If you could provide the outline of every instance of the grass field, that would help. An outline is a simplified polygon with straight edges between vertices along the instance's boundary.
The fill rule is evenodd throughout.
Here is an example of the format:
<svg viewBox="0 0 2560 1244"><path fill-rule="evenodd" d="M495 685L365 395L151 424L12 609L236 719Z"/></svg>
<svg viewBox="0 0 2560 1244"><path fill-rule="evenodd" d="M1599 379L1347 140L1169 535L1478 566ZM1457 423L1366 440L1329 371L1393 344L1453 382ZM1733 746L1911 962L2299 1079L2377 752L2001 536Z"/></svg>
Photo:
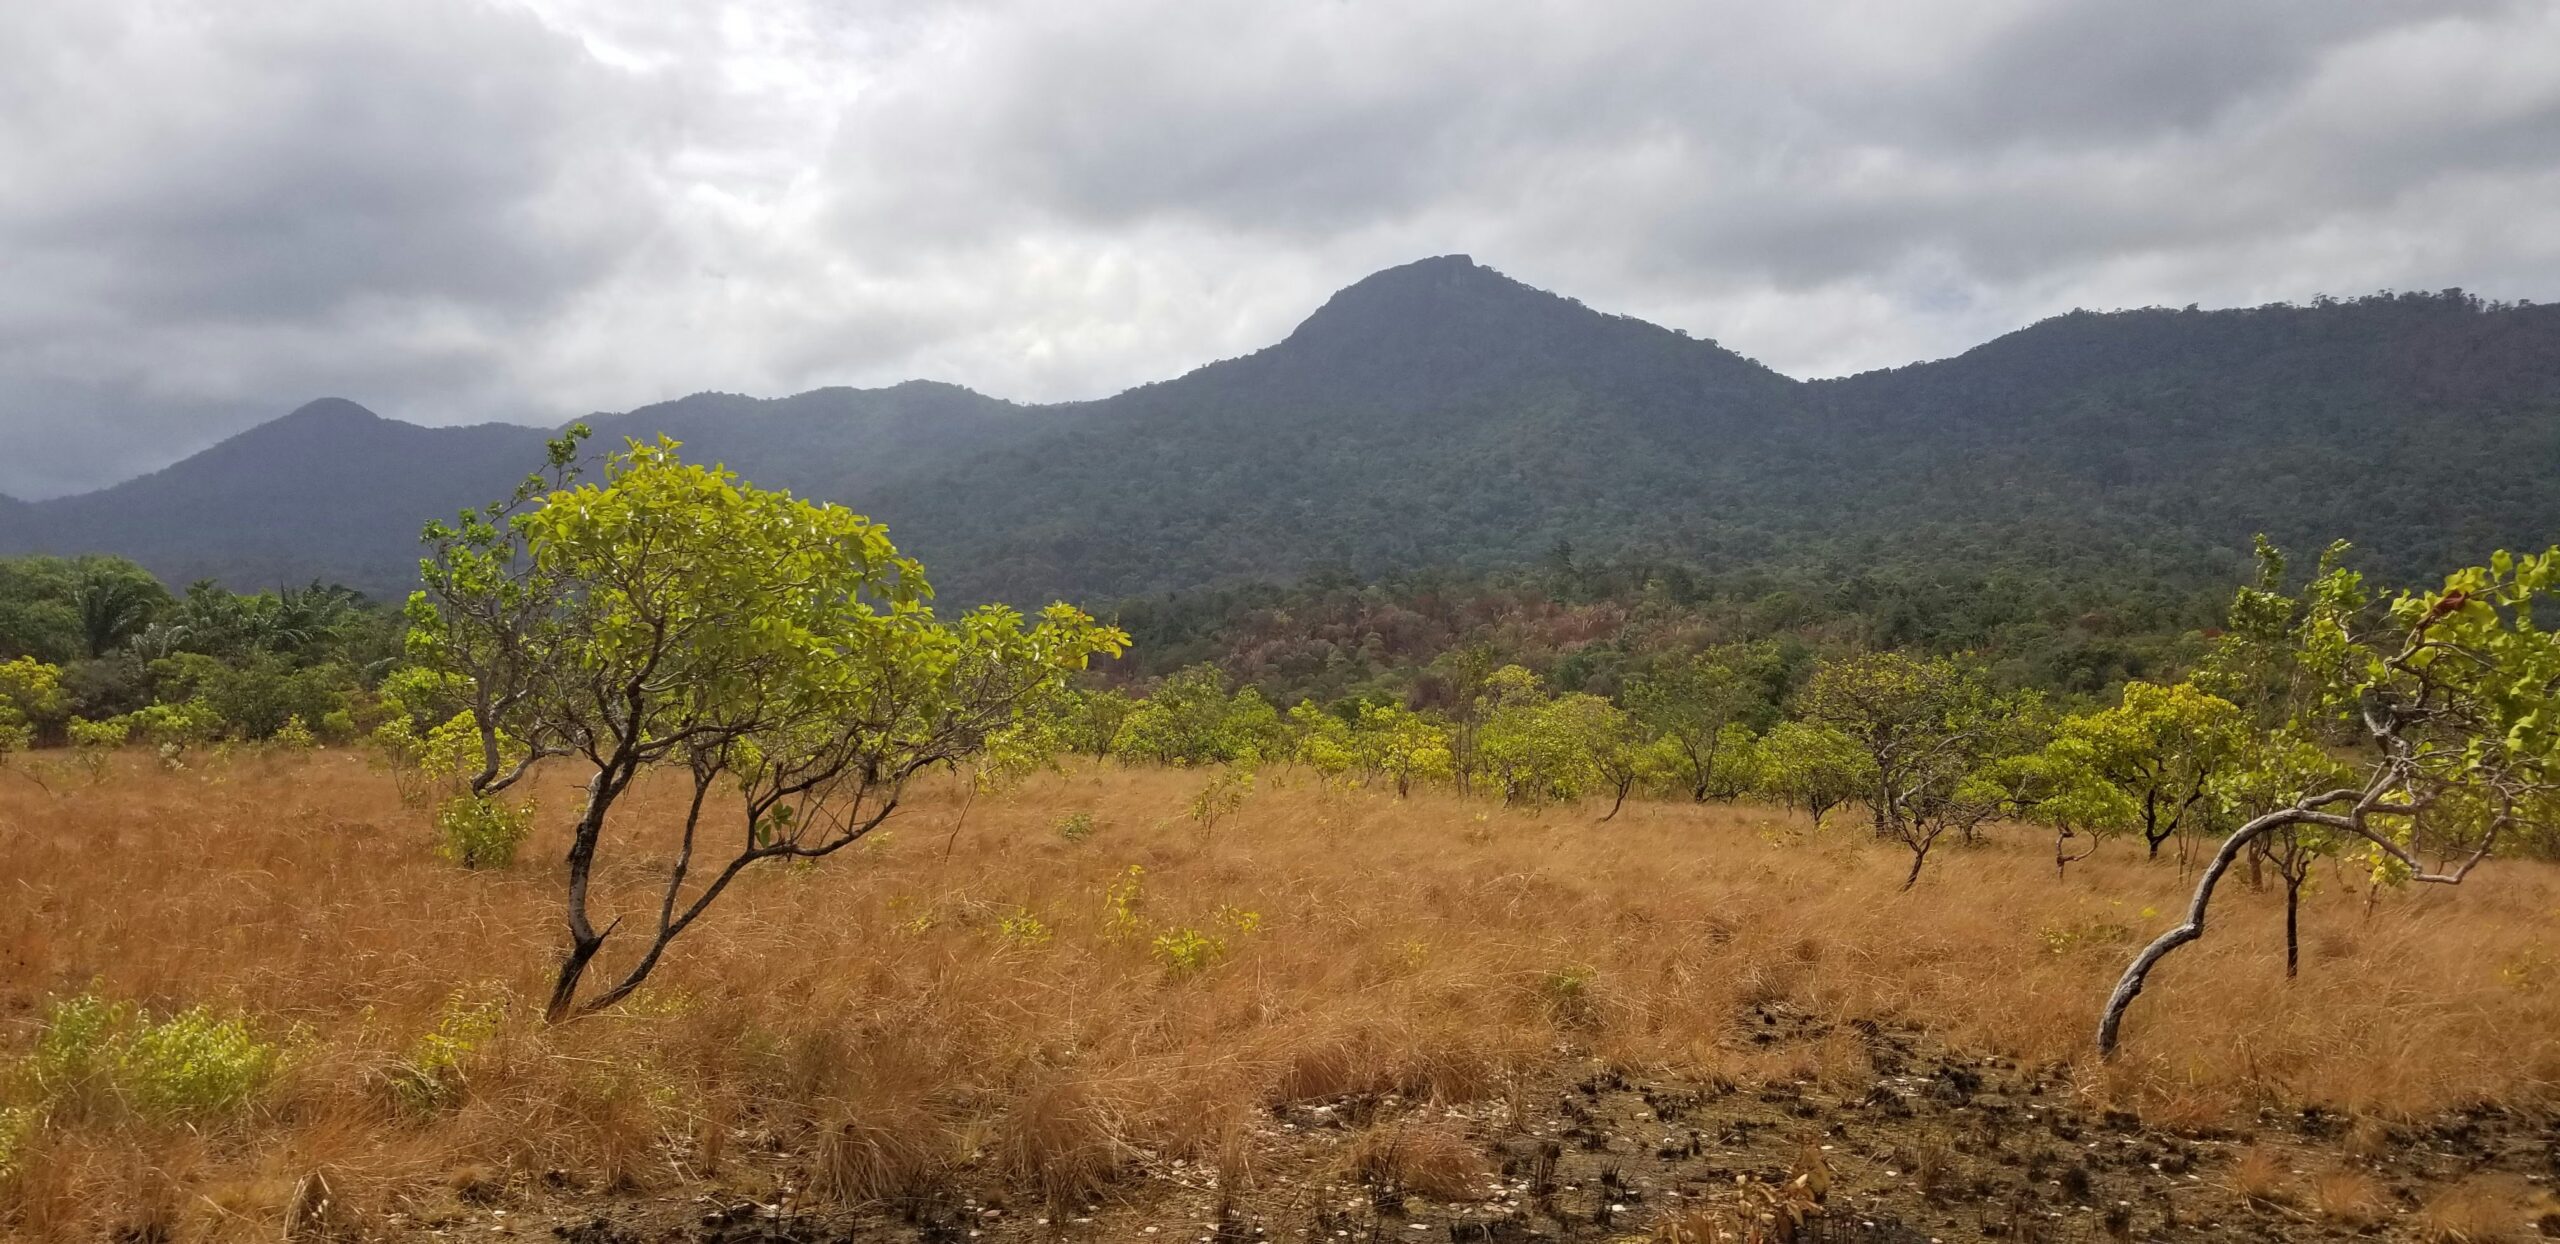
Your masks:
<svg viewBox="0 0 2560 1244"><path fill-rule="evenodd" d="M1185 813L1203 774L1080 765L974 801L947 780L919 790L887 831L831 861L746 877L619 1011L554 1029L538 1020L557 949L565 770L541 790L544 828L511 868L467 873L435 857L428 820L353 752L214 761L180 773L128 755L104 775L0 776L0 1043L19 1120L0 1194L15 1239L314 1239L565 1230L578 1239L751 1238L742 1227L889 1238L1355 1235L1494 1240L1510 1233L1679 1236L1684 1213L1731 1212L1736 1174L1802 1175L1814 1151L1841 1191L1930 1229L2178 1239L2204 1221L2258 1238L2366 1227L2431 1239L2524 1238L2550 1181L2560 1062L2560 869L2501 861L2461 888L2368 894L2354 877L2322 873L2306 901L2303 977L2282 979L2281 894L2234 889L2208 940L2166 965L2129 1020L2126 1056L2102 1067L2090 1049L2097 1006L2128 955L2184 905L2180 869L2118 842L2057 880L2048 840L2023 828L1938 852L1915 891L1896 892L1908 859L1842 816L1820 831L1773 808L1640 802L1604 825L1593 808L1517 813L1453 796L1326 791L1308 774L1268 770L1240 809L1206 830ZM253 1093L218 1109L155 1108L107 1071L39 1097L48 1015L77 995L244 1021L277 1055ZM619 820L598 873L605 914L651 904L679 789L644 784ZM2030 1144L1982 1118L2037 1118L2035 1098L2073 1119L2110 1120L2151 1160L2102 1162L2052 1115ZM1562 1192L1528 1187L1519 1140L1574 1137ZM1612 1214L1613 1186L1658 1157L1652 1198Z"/></svg>

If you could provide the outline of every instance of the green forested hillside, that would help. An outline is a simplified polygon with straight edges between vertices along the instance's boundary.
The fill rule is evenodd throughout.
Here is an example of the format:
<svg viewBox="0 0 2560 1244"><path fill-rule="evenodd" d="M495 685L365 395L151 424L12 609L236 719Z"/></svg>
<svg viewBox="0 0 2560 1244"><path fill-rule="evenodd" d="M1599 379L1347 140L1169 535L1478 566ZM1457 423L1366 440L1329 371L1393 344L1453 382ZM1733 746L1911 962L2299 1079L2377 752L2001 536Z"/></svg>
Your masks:
<svg viewBox="0 0 2560 1244"><path fill-rule="evenodd" d="M1589 309L1453 255L1387 270L1343 290L1276 346L1096 402L1025 408L943 384L824 390L772 401L710 393L591 421L603 445L666 431L755 480L842 502L886 520L933 567L946 599L1106 599L1322 574L1370 580L1437 567L1473 573L1535 564L1562 543L1589 559L1653 559L1717 579L1767 572L1824 584L1871 576L1914 585L2014 572L2037 580L2156 582L2176 591L2232 580L2254 531L2297 545L2352 538L2379 571L2411 577L2560 534L2560 307L2486 305L2458 293L2393 295L2251 309L2078 312L2031 326L1953 358L1837 380L1795 382L1711 342ZM418 522L487 497L536 461L540 432L510 427L415 429L344 403L319 403L155 475L86 496L0 510L0 551L126 552L173 581L211 574L250 588L328 578L394 594L410 581Z"/></svg>

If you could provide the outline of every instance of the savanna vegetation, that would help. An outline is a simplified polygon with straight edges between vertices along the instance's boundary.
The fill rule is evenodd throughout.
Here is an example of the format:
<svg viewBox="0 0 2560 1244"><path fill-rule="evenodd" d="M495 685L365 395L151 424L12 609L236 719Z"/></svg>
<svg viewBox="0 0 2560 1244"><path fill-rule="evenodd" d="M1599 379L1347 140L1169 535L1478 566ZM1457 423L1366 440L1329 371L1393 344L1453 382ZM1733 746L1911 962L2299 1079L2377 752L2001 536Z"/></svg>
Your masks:
<svg viewBox="0 0 2560 1244"><path fill-rule="evenodd" d="M1810 1229L2173 1237L2197 1229L2484 1240L2531 1230L2560 1064L2555 824L2560 824L2560 638L2545 630L2560 554L2498 555L2418 589L2375 588L2337 545L2306 570L2261 541L2257 577L2222 608L2118 587L1737 581L1556 553L1539 570L1357 587L1339 581L1125 605L1106 623L1070 605L937 611L925 569L871 520L690 462L663 439L593 460L575 429L513 494L426 528L420 588L397 614L325 585L241 597L204 583L177 594L114 558L0 562L0 868L16 889L0 978L0 1226L27 1238L358 1238L551 1227L586 1238L828 1238L838 1231L1113 1239L1170 1229L1234 1239L1445 1229L1453 1240L1648 1232L1663 1240L1791 1239Z"/></svg>

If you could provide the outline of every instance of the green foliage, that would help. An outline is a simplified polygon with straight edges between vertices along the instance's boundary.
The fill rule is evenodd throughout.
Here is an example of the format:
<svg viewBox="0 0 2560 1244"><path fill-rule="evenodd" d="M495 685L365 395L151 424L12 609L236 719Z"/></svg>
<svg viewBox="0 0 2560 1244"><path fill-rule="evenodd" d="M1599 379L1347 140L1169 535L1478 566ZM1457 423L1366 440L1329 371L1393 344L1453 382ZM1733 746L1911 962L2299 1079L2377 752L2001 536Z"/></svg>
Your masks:
<svg viewBox="0 0 2560 1244"><path fill-rule="evenodd" d="M2456 570L2438 590L2407 591L2378 599L2333 544L2299 592L2287 591L2283 556L2261 540L2259 581L2236 596L2230 624L2205 671L2255 727L2253 739L2208 785L2245 818L2201 872L2188 920L2163 934L2130 963L2101 1017L2098 1047L2112 1056L2123 1014L2164 956L2200 938L2218 882L2244 851L2274 865L2285 881L2288 976L2298 965L2298 897L2317 859L2353 850L2377 883L2458 884L2496 850L2560 833L2560 721L2554 721L2552 690L2560 685L2560 634L2538 624L2560 594L2560 547L2535 556L2496 552L2486 565Z"/></svg>
<svg viewBox="0 0 2560 1244"><path fill-rule="evenodd" d="M163 702L199 705L218 723L217 731L249 742L269 739L297 716L307 724L346 709L348 680L345 670L331 665L298 666L286 657L250 649L226 659L195 652L182 653L153 662L149 668Z"/></svg>
<svg viewBox="0 0 2560 1244"><path fill-rule="evenodd" d="M1776 644L1765 641L1753 644L1728 644L1662 661L1653 671L1629 680L1622 694L1623 703L1650 736L1670 740L1680 763L1682 776L1693 799L1729 798L1747 784L1747 763L1718 769L1726 742L1751 735L1748 726L1771 708L1781 664Z"/></svg>
<svg viewBox="0 0 2560 1244"><path fill-rule="evenodd" d="M495 989L457 990L442 1004L435 1029L421 1035L389 1073L393 1093L407 1108L422 1114L433 1113L456 1104L467 1090L469 1061L497 1035L503 1024L507 1008L503 993Z"/></svg>
<svg viewBox="0 0 2560 1244"><path fill-rule="evenodd" d="M1212 830L1218 822L1241 810L1255 788L1257 776L1252 769L1241 766L1231 766L1214 773L1186 804L1186 814L1204 834Z"/></svg>
<svg viewBox="0 0 2560 1244"><path fill-rule="evenodd" d="M158 581L126 558L93 555L74 558L42 557L0 558L0 660L28 655L58 665L107 656L131 641L169 607L171 597Z"/></svg>
<svg viewBox="0 0 2560 1244"><path fill-rule="evenodd" d="M139 1008L85 994L55 1001L47 1010L43 1031L24 1071L41 1100L56 1106L91 1113L109 1110L151 1119L198 1122L213 1121L249 1106L282 1067L282 1052L275 1044L261 1040L243 1018L218 1016L200 1005L159 1020Z"/></svg>
<svg viewBox="0 0 2560 1244"><path fill-rule="evenodd" d="M209 703L197 699L179 703L155 703L126 717L132 731L145 742L167 751L213 742L222 736L223 724L219 712Z"/></svg>
<svg viewBox="0 0 2560 1244"><path fill-rule="evenodd" d="M1062 816L1054 825L1054 831L1061 839L1070 843L1080 843L1090 838L1095 831L1095 819L1090 811L1077 811Z"/></svg>
<svg viewBox="0 0 2560 1244"><path fill-rule="evenodd" d="M1063 712L1061 727L1065 741L1072 751L1099 757L1110 753L1124 722L1137 704L1126 692L1112 688L1070 689Z"/></svg>
<svg viewBox="0 0 2560 1244"><path fill-rule="evenodd" d="M1229 947L1223 938L1197 929L1184 927L1168 929L1157 934L1151 943L1153 952L1169 973L1177 976L1193 974L1205 969L1226 956Z"/></svg>
<svg viewBox="0 0 2560 1244"><path fill-rule="evenodd" d="M1359 761L1350 724L1308 701L1294 706L1288 714L1288 723L1294 736L1294 757L1326 778L1338 778L1356 769Z"/></svg>
<svg viewBox="0 0 2560 1244"><path fill-rule="evenodd" d="M1479 724L1469 767L1493 784L1506 803L1535 805L1578 798L1601 780L1593 755L1589 729L1598 712L1590 697L1576 695L1563 705L1548 695L1537 675L1516 665L1493 670L1476 702Z"/></svg>
<svg viewBox="0 0 2560 1244"><path fill-rule="evenodd" d="M530 834L534 807L530 803L511 807L497 798L464 792L450 797L436 810L437 855L467 870L502 869L511 865L519 848Z"/></svg>
<svg viewBox="0 0 2560 1244"><path fill-rule="evenodd" d="M1142 912L1145 904L1145 870L1142 865L1130 864L1121 878L1107 886L1103 899L1102 926L1106 937L1116 940L1129 940L1140 936L1146 927Z"/></svg>
<svg viewBox="0 0 2560 1244"><path fill-rule="evenodd" d="M1798 711L1805 720L1837 731L1855 741L1865 755L1870 783L1865 795L1877 832L1896 835L1950 807L1976 766L2003 754L2028 705L2025 698L1994 693L1979 672L1948 658L1919 658L1887 651L1820 664L1798 699Z"/></svg>
<svg viewBox="0 0 2560 1244"><path fill-rule="evenodd" d="M95 722L74 716L67 724L67 734L78 761L86 770L93 781L104 780L112 755L128 741L132 724L124 718Z"/></svg>
<svg viewBox="0 0 2560 1244"><path fill-rule="evenodd" d="M1777 724L1755 750L1757 790L1809 815L1817 826L1830 810L1859 797L1877 785L1871 757L1858 740L1837 728L1791 719Z"/></svg>
<svg viewBox="0 0 2560 1244"><path fill-rule="evenodd" d="M61 721L67 710L67 702L61 691L60 668L23 656L0 663L0 754L32 746L39 734Z"/></svg>
<svg viewBox="0 0 2560 1244"><path fill-rule="evenodd" d="M552 444L547 473L529 478L510 499L427 527L426 588L409 602L408 659L468 699L475 755L465 789L494 797L543 755L576 754L593 772L568 855L571 950L547 1012L552 1021L614 1003L637 989L667 943L692 924L741 869L762 859L813 861L852 844L888 819L911 777L929 768L981 761L994 774L1054 755L1056 736L1040 718L1055 714L1067 679L1096 655L1117 654L1126 636L1061 603L1029 622L1009 607L982 606L947 622L934 616L921 565L899 553L882 526L849 511L746 485L730 472L682 461L672 440L633 444L608 459L601 483L573 483L580 429ZM690 850L671 863L653 942L624 980L580 1003L580 977L608 933L594 931L585 911L586 884L611 810L639 771L680 762L697 789L683 832L691 844L715 792L735 800L743 844L710 884L687 890Z"/></svg>
<svg viewBox="0 0 2560 1244"><path fill-rule="evenodd" d="M1166 764L1252 763L1286 754L1287 731L1276 711L1251 687L1230 693L1227 677L1214 667L1196 666L1169 677L1122 718L1111 748L1114 754Z"/></svg>
<svg viewBox="0 0 2560 1244"><path fill-rule="evenodd" d="M42 1122L42 1117L35 1108L26 1106L0 1107L0 1183L12 1179L21 1169L24 1151Z"/></svg>
<svg viewBox="0 0 2560 1244"><path fill-rule="evenodd" d="M1043 945L1051 940L1052 932L1046 924L1029 911L1018 911L1003 918L999 923L998 934L1007 942L1027 947Z"/></svg>
<svg viewBox="0 0 2560 1244"><path fill-rule="evenodd" d="M292 752L308 752L319 746L319 739L299 714L289 716L267 741L280 749Z"/></svg>
<svg viewBox="0 0 2560 1244"><path fill-rule="evenodd" d="M2165 686L2133 681L2125 686L2117 706L2063 719L2046 751L2047 819L2082 830L2139 832L2154 856L2164 842L2181 833L2212 832L2227 825L2228 800L2216 788L2252 744L2247 721L2239 707L2188 682Z"/></svg>
<svg viewBox="0 0 2560 1244"><path fill-rule="evenodd" d="M1454 776L1455 760L1450 732L1439 722L1398 705L1362 703L1348 739L1356 766L1394 782L1399 796L1408 794L1416 781L1445 781Z"/></svg>
<svg viewBox="0 0 2560 1244"><path fill-rule="evenodd" d="M1598 977L1598 970L1587 965L1573 964L1551 970L1540 979L1539 988L1542 1002L1555 1021L1566 1026L1584 1026L1597 1018L1597 1001L1594 995Z"/></svg>

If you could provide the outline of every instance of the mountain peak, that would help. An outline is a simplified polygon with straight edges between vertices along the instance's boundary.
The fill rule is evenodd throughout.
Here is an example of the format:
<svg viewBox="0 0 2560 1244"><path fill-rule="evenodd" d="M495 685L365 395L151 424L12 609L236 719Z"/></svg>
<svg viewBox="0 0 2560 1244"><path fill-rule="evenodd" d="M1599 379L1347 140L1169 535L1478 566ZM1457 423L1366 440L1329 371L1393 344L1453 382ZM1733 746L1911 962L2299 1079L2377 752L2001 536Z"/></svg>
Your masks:
<svg viewBox="0 0 2560 1244"><path fill-rule="evenodd" d="M323 397L308 402L279 419L273 421L269 426L290 424L306 427L315 425L358 426L389 422L381 416L352 400L335 397Z"/></svg>
<svg viewBox="0 0 2560 1244"><path fill-rule="evenodd" d="M1412 342L1417 336L1443 339L1468 338L1489 342L1554 329L1560 322L1597 316L1572 300L1523 284L1460 253L1428 258L1378 271L1338 291L1294 330L1281 348L1368 354L1385 338Z"/></svg>
<svg viewBox="0 0 2560 1244"><path fill-rule="evenodd" d="M1427 258L1380 270L1341 289L1307 320L1312 324L1332 314L1369 306L1393 306L1408 310L1422 310L1514 294L1563 303L1561 298L1518 282L1462 253Z"/></svg>

